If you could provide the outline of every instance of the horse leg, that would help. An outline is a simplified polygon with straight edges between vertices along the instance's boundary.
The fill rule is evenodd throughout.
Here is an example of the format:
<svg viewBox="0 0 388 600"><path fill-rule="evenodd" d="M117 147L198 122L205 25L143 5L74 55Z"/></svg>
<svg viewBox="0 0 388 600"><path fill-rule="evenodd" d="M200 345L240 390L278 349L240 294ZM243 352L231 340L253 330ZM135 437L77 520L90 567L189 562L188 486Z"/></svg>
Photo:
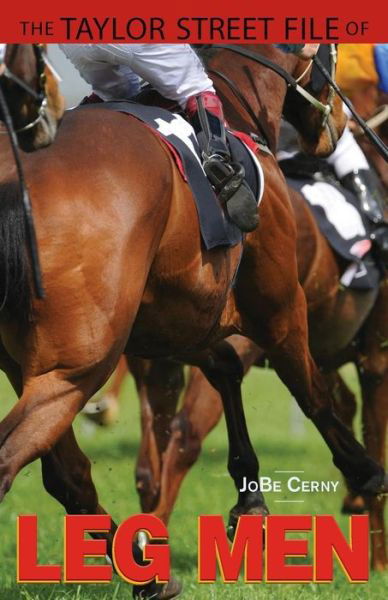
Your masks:
<svg viewBox="0 0 388 600"><path fill-rule="evenodd" d="M117 418L119 410L119 394L123 381L128 374L128 367L124 356L122 356L113 375L111 384L98 399L89 401L85 406L82 413L86 418L99 425L104 426L108 426L113 424Z"/></svg>
<svg viewBox="0 0 388 600"><path fill-rule="evenodd" d="M176 501L183 480L190 469L197 460L201 450L202 441L217 424L222 416L222 404L217 391L213 389L198 368L192 367L181 410L173 418L169 426L171 433L169 441L163 457L160 479L160 491L158 501L153 510L153 514L160 518L167 524Z"/></svg>
<svg viewBox="0 0 388 600"><path fill-rule="evenodd" d="M334 409L340 419L354 435L353 422L357 408L356 400L355 396L337 371L334 371L324 375L332 396ZM365 511L365 503L363 497L356 493L348 486L345 479L345 484L347 487L347 494L343 500L342 511L343 514L363 514Z"/></svg>
<svg viewBox="0 0 388 600"><path fill-rule="evenodd" d="M151 512L159 501L163 457L171 435L171 421L175 414L180 395L184 387L183 366L179 363L170 360L162 359L147 360L135 358L128 358L128 366L135 379L141 406L141 425L142 437L136 467L136 485L140 498L141 507L143 512Z"/></svg>
<svg viewBox="0 0 388 600"><path fill-rule="evenodd" d="M223 409L220 395L204 376L200 369L192 366L181 409L175 416L170 424L171 434L168 445L163 457L159 502L152 512L167 524L176 501L182 483L189 470L196 462L201 451L202 442L218 423L222 415ZM236 335L228 338L228 342L233 346L243 364L244 375L256 360L260 350L248 339Z"/></svg>
<svg viewBox="0 0 388 600"><path fill-rule="evenodd" d="M5 349L0 342L0 368L6 375L9 381L18 397L20 397L22 393L23 387L23 383L21 370L20 366L15 362Z"/></svg>
<svg viewBox="0 0 388 600"><path fill-rule="evenodd" d="M87 370L75 370L69 373L58 370L30 378L24 387L23 393L16 406L18 411L14 413L13 428L4 432L4 420L0 425L0 435L3 440L0 450L0 500L5 496L18 472L27 464L37 458L43 458L43 475L46 488L52 493L57 495L69 510L79 512L85 509L100 511L94 486L90 482L90 470L86 459L81 460L79 467L75 467L80 454L75 451L75 437L69 432L72 422L89 397L101 386L109 375L111 367L111 360ZM164 585L153 582L146 586L135 588L135 593L140 597L145 590L155 592L155 599L174 598L179 594L180 586L174 579ZM141 563L143 552L134 544L133 549L135 559ZM73 451L74 456L69 458L71 475L64 466ZM63 469L66 482L58 480ZM66 489L61 491L63 484ZM69 491L69 498L65 497Z"/></svg>
<svg viewBox="0 0 388 600"><path fill-rule="evenodd" d="M72 427L70 427L47 454L41 458L43 483L46 491L62 504L68 514L86 514L91 515L106 514L105 510L99 503L96 489L91 476L91 465L89 460L83 453L77 443ZM167 584L157 584L153 582L145 586L135 586L135 597L143 598L152 596L155 600L160 599L174 598L180 593L181 585L172 578ZM106 533L98 532L90 532L91 536L96 539L105 539L107 543L107 554L113 565L112 548L114 535L117 529L117 525L112 519L110 531ZM144 564L142 551L136 543L132 541L132 552L135 559L139 564Z"/></svg>
<svg viewBox="0 0 388 600"><path fill-rule="evenodd" d="M353 423L357 408L356 398L353 392L349 388L337 370L324 375L333 399L333 406L337 414L350 431L354 434Z"/></svg>
<svg viewBox="0 0 388 600"><path fill-rule="evenodd" d="M47 492L63 505L68 514L107 514L99 503L96 489L91 477L91 463L78 446L72 426L60 438L47 454L41 457L43 483ZM112 560L112 545L114 534L117 528L116 524L112 522L111 530L106 534L90 534L95 537L107 539L107 554Z"/></svg>
<svg viewBox="0 0 388 600"><path fill-rule="evenodd" d="M237 353L229 342L223 341L214 346L203 354L204 358L198 362L203 372L209 381L221 395L227 427L229 447L228 462L228 469L238 491L238 500L236 505L231 509L228 528L229 537L233 537L238 518L241 514L254 514L267 515L269 512L259 487L256 491L249 491L246 483L253 482L259 483L259 463L249 437L243 407L241 393L241 384L244 372L243 366Z"/></svg>
<svg viewBox="0 0 388 600"><path fill-rule="evenodd" d="M9 489L17 473L28 463L46 454L70 426L74 418L88 398L102 384L101 379L109 366L100 365L82 373L78 369L70 372L56 370L37 376L29 378L25 384L22 395L14 407L0 424L0 500Z"/></svg>
<svg viewBox="0 0 388 600"><path fill-rule="evenodd" d="M388 483L387 479L381 466L368 456L365 450L348 429L339 419L334 412L330 395L325 380L312 359L307 344L307 324L305 316L305 301L302 289L298 286L295 302L283 316L284 321L279 321L279 314L273 323L266 321L266 339L261 341L267 342L266 351L273 367L297 401L306 416L311 419L332 452L334 464L339 468L347 480L351 488L360 493L375 494L383 492ZM276 333L271 340L271 332L283 332L282 338L276 340Z"/></svg>
<svg viewBox="0 0 388 600"><path fill-rule="evenodd" d="M378 300L371 314L363 328L362 343L358 360L358 369L362 393L362 415L364 443L371 456L384 467L387 458L386 451L388 415L388 349L387 345L388 333L388 321L387 317L388 303L388 284L386 279L381 285ZM385 495L374 498L365 498L370 517L371 535L371 560L372 568L379 570L388 569L388 560L386 531L384 521Z"/></svg>
<svg viewBox="0 0 388 600"><path fill-rule="evenodd" d="M388 414L388 405L387 401L388 389L388 363L384 374L376 377L369 371L363 370L360 376L363 402L362 407L363 433L365 445L369 454L383 466L386 460L386 449ZM371 534L371 564L372 568L380 571L388 569L387 536L384 520L385 494L375 497L365 497L366 507L369 513Z"/></svg>

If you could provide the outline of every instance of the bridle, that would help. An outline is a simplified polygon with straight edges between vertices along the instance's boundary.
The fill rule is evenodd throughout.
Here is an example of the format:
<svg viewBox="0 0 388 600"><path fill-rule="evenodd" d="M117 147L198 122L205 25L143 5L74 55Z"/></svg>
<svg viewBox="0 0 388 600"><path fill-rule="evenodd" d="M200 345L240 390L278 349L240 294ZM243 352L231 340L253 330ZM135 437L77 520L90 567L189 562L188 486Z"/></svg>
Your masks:
<svg viewBox="0 0 388 600"><path fill-rule="evenodd" d="M8 67L5 62L6 44L0 45L0 106L6 131L8 135L12 152L14 158L19 185L26 229L27 245L30 257L32 270L32 277L36 295L38 299L43 299L45 295L43 285L36 235L30 198L23 170L17 134L33 128L44 118L47 105L47 98L45 89L46 77L44 71L46 63L43 46L39 44L33 44L34 51L37 60L38 92L33 89L14 74ZM13 122L1 84L2 77L11 80L33 97L38 111L38 116L25 126L15 131Z"/></svg>
<svg viewBox="0 0 388 600"><path fill-rule="evenodd" d="M4 43L0 56L0 95L4 96L1 86L1 80L4 79L11 81L28 93L33 99L37 112L37 116L31 121L24 126L17 129L14 129L15 133L21 133L33 129L46 115L48 103L46 92L46 78L45 67L47 63L43 44L32 44L35 55L37 65L38 87L37 91L30 86L13 73L5 61L6 47Z"/></svg>
<svg viewBox="0 0 388 600"><path fill-rule="evenodd" d="M322 128L326 128L333 143L337 141L337 135L333 128L329 117L332 112L335 94L339 96L343 102L349 109L355 120L375 146L378 151L383 158L388 162L388 148L384 143L358 114L354 109L350 102L341 91L335 81L335 73L337 58L337 50L335 44L330 44L330 74L326 69L317 55L312 59L311 66L315 66L319 71L329 85L329 91L326 105L316 98L307 90L299 84L303 77L308 72L308 68L296 79L280 66L263 56L250 50L237 46L225 44L213 44L209 47L213 49L226 49L250 59L255 62L265 66L275 72L285 80L288 87L294 90L302 96L312 105L323 113ZM226 82L226 76L221 76ZM251 116L253 111L248 111ZM244 108L247 107L243 102ZM253 121L257 122L256 117Z"/></svg>
<svg viewBox="0 0 388 600"><path fill-rule="evenodd" d="M333 150L335 147L338 137L334 128L332 122L329 118L333 110L335 92L331 85L330 86L326 105L318 99L300 84L314 66L314 60L310 61L302 73L296 78L279 65L259 54L248 49L225 44L215 44L210 46L213 49L226 49L243 56L272 70L285 80L288 88L293 90L300 95L323 114L321 125L322 130L326 128ZM250 116L256 127L256 131L261 132L261 137L265 140L266 136L259 119L254 112L234 82L227 77L222 72L210 69L208 73L216 75L225 82ZM335 44L331 44L329 56L330 58L330 70L333 78L335 75L337 56L337 50Z"/></svg>
<svg viewBox="0 0 388 600"><path fill-rule="evenodd" d="M332 112L335 94L334 88L330 85L326 104L320 101L303 87L300 83L314 66L314 59L311 59L301 75L298 76L295 80L295 85L288 83L288 87L293 87L294 90L301 95L313 106L323 113L323 117L321 125L322 128L326 127L329 116ZM334 81L335 76L338 52L335 44L330 44L330 50L329 54L330 60L330 69L331 77Z"/></svg>
<svg viewBox="0 0 388 600"><path fill-rule="evenodd" d="M327 103L325 104L319 100L299 83L308 72L313 65L313 61L310 62L304 72L296 79L282 67L263 56L251 50L237 46L225 44L212 44L211 49L226 49L250 59L266 67L275 72L284 79L290 89L291 88L306 99L309 103L323 113L322 127L324 127L333 109L333 105L335 93L334 89L330 86ZM337 58L337 50L335 44L330 44L330 68L332 79L335 73Z"/></svg>

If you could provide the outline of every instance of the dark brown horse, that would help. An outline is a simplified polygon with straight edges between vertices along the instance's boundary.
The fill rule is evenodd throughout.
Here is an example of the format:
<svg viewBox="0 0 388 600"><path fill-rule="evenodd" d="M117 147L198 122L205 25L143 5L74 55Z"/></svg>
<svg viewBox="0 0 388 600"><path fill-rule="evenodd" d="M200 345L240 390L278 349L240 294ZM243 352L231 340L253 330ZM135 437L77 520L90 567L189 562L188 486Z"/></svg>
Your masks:
<svg viewBox="0 0 388 600"><path fill-rule="evenodd" d="M32 151L43 147L51 143L55 137L58 123L64 111L64 101L59 91L57 83L52 71L46 64L46 48L39 44L7 44L2 62L0 62L0 85L11 116L20 147L25 151ZM0 108L0 120L3 120L2 113Z"/></svg>
<svg viewBox="0 0 388 600"><path fill-rule="evenodd" d="M229 470L238 489L245 476L254 481L258 479L258 463L248 437L241 401L241 365L231 345L221 340L233 333L242 333L264 348L276 370L296 398L307 416L312 419L334 455L333 459L354 488L374 494L385 491L384 470L371 459L334 414L326 385L308 350L305 296L298 282L295 225L285 183L273 156L265 152L260 156L266 179L266 189L260 210L261 227L247 236L237 282L232 286L242 248L203 250L190 190L181 177L169 153L151 131L134 118L86 107L70 112L63 121L54 144L24 158L24 167L31 192L47 298L38 302L26 293L17 303L10 285L2 297L0 362L20 398L0 425L0 497L5 495L22 466L41 457L44 486L71 513L103 513L90 474L90 463L78 447L72 428L72 420L113 371L122 353L145 357L171 357L200 366L213 385L221 392L227 420L230 446ZM230 76L242 76L255 83L250 102L275 143L287 85L273 73L243 57L228 57ZM28 265L20 252L12 265L6 260L24 232L14 215L18 202L16 182L10 177L0 184L2 223L10 235L2 243L0 264L7 264L7 276L22 279L22 288L28 292ZM310 150L327 154L344 125L341 104L336 102L326 128L316 110L295 98L306 118L298 126ZM240 513L267 514L262 494L240 493L236 507L230 512L233 527ZM303 73L306 64L267 45L258 49L295 75ZM146 589L159 598L175 597L176 592L153 583ZM115 524L106 536L109 555ZM330 90L324 85L318 94L325 101ZM136 544L133 550L140 561ZM302 83L308 85L308 73Z"/></svg>

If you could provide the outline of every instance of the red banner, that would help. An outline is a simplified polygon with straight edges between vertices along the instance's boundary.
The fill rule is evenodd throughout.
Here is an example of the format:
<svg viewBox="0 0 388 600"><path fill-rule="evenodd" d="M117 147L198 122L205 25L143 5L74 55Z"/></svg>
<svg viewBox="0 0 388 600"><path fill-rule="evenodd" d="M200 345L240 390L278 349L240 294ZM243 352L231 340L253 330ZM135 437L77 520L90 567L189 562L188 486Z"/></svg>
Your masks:
<svg viewBox="0 0 388 600"><path fill-rule="evenodd" d="M137 6L133 3L111 2L105 4L88 1L80 3L73 0L56 3L40 0L24 6L19 3L9 4L3 8L0 23L0 41L5 42L80 42L84 43L113 42L121 43L162 42L216 43L225 41L234 43L341 42L384 42L387 36L386 29L388 10L386 3L376 3L372 6L367 3L353 3L348 0L341 2L331 0L321 3L308 1L279 4L249 0L235 2L196 0L195 4L183 2L171 4L150 0Z"/></svg>

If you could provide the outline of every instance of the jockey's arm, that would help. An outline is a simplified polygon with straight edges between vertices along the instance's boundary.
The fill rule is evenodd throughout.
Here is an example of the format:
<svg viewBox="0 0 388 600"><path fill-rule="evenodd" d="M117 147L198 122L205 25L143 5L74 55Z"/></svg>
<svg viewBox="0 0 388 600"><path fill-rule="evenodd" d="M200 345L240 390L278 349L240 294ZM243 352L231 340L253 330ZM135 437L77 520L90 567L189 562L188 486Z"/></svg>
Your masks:
<svg viewBox="0 0 388 600"><path fill-rule="evenodd" d="M301 58L305 60L311 60L317 53L321 44L274 44L285 53L291 53L295 54Z"/></svg>

